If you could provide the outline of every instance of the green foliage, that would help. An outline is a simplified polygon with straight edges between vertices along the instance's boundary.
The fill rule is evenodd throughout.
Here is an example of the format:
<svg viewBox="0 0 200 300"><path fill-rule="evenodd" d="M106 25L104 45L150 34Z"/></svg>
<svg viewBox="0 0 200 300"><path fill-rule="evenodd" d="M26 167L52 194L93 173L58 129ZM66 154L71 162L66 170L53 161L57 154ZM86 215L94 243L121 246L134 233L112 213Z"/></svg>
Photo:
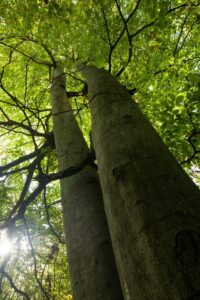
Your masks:
<svg viewBox="0 0 200 300"><path fill-rule="evenodd" d="M163 1L95 0L81 1L49 0L1 0L0 5L0 67L1 71L0 102L0 158L2 166L39 149L47 139L47 135L52 131L50 88L52 77L52 56L62 64L67 76L67 92L81 91L84 85L81 75L76 71L76 65L80 62L86 62L111 70L114 76L123 68L123 72L118 77L122 84L130 90L136 87L137 91L133 97L176 157L196 183L200 185L200 127L199 123L200 101L200 35L200 5L198 1L167 0ZM50 299L70 299L70 286L69 273L65 263L65 250L59 239L63 241L61 208L58 182L48 184L45 192L41 192L29 205L25 214L26 225L21 218L8 234L12 235L15 249L7 263L6 269L19 289L29 294L31 299L47 299L40 288L37 279L41 282ZM28 167L36 157L31 158L3 171L4 176L0 177L0 220L2 225L9 215L19 199L28 174ZM35 168L25 199L31 195L38 185L37 177L42 169L44 173L50 174L57 171L56 153L49 147L41 151L43 157L39 166ZM70 98L75 115L89 144L90 118L87 95ZM12 288L8 279L0 277L1 289L11 299L20 299L20 295ZM58 244L58 248L51 259L51 248ZM124 18L120 16L117 2ZM26 128L32 128L35 133ZM18 214L16 208L14 215Z"/></svg>

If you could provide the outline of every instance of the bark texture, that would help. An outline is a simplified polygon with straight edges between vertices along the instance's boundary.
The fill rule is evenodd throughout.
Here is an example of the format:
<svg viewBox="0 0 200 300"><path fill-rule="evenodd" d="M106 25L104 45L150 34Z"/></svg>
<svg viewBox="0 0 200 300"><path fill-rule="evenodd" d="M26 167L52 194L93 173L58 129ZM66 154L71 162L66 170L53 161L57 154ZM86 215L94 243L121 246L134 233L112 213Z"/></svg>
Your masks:
<svg viewBox="0 0 200 300"><path fill-rule="evenodd" d="M137 300L152 299L157 300L200 299L200 191L186 174L169 151L159 136L133 101L127 91L107 72L92 66L81 66L81 71L85 75L88 85L90 105L92 117L92 137L96 154L106 213L124 295L126 300Z"/></svg>
<svg viewBox="0 0 200 300"><path fill-rule="evenodd" d="M102 199L102 195L97 172L94 168L88 166L78 173L70 177L61 180L61 194L63 210L64 231L67 245L69 267L71 276L73 295L73 300L98 300L103 299L112 300L119 300L123 299L120 283L116 267L107 223ZM87 155L89 150L74 116L66 96L65 83L65 77L61 69L56 67L52 87L52 108L54 127L54 133L59 170L63 170L80 163Z"/></svg>

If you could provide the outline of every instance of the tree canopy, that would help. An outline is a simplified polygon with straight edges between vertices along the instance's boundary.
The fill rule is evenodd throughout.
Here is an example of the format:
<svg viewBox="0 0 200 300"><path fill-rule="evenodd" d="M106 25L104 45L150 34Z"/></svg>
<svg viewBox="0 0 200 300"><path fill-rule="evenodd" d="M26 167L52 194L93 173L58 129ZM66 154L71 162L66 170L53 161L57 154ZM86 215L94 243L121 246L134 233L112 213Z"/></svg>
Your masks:
<svg viewBox="0 0 200 300"><path fill-rule="evenodd" d="M67 75L67 94L80 127L89 145L90 117L87 95L87 86L83 77L77 70L77 65L82 62L104 68L113 74L128 90L179 162L197 184L200 184L200 127L199 122L200 98L200 4L198 0L131 0L91 0L85 1L79 0L2 0L0 4L0 166L0 224L1 236L0 253L1 257L0 276L0 291L3 299L57 299L70 299L71 292L69 274L66 263L58 178L62 176L58 170L52 131L51 95L52 69L58 61ZM82 168L86 162L68 170L68 176Z"/></svg>

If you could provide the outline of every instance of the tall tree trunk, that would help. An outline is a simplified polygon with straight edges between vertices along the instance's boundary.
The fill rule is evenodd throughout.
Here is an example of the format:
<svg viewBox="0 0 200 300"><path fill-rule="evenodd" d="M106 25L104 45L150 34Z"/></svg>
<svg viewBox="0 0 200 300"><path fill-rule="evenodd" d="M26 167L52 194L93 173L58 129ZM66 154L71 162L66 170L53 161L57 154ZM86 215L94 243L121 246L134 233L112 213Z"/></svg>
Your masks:
<svg viewBox="0 0 200 300"><path fill-rule="evenodd" d="M81 66L82 73L86 76L89 92L89 96L92 118L92 137L97 159L100 179L108 222L125 299L130 300L136 299L140 300L149 299L165 300L180 299L200 299L200 191L186 174L166 147L161 139L139 109L137 104L133 102L126 89L121 86L109 73L92 66Z"/></svg>
<svg viewBox="0 0 200 300"><path fill-rule="evenodd" d="M87 166L80 172L70 177L61 180L61 193L63 212L64 230L67 246L69 267L71 275L73 298L75 300L99 300L105 299L109 300L113 299L119 300L123 299L121 288L116 267L107 223L104 210L101 190L97 172L93 167ZM52 108L54 127L54 133L59 170L63 170L78 164L85 159L89 152L89 150L74 116L66 96L65 83L65 76L58 66L54 71L54 78L52 86Z"/></svg>

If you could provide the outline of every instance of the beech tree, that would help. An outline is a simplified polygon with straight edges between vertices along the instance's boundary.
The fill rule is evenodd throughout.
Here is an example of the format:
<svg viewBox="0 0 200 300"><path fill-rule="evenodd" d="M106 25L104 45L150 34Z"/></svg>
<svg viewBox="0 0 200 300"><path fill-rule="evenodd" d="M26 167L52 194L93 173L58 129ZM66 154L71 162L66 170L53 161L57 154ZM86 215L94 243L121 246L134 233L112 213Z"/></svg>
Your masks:
<svg viewBox="0 0 200 300"><path fill-rule="evenodd" d="M113 79L110 74L91 66L83 66L82 71L87 77L92 118L92 137L98 163L99 172L105 207L120 277L123 284L124 299L194 299L199 297L200 278L199 277L200 265L199 261L200 249L199 215L200 211L199 201L200 197L200 191L173 157L155 131L140 111L137 104L133 102L128 92Z"/></svg>
<svg viewBox="0 0 200 300"><path fill-rule="evenodd" d="M66 238L66 243L68 251L68 259L72 283L73 299L123 299L111 243L109 232L105 215L101 190L96 169L92 159L90 166L88 157L93 156L87 145L76 121L67 97L65 86L65 75L60 67L55 67L52 89L52 112L54 123L53 131L55 139L57 157L60 171L70 170L70 167L82 163L85 159L87 162L82 170L67 178L61 179L61 192L64 230Z"/></svg>
<svg viewBox="0 0 200 300"><path fill-rule="evenodd" d="M0 298L5 299L72 299L72 288L75 299L82 299L83 292L88 299L110 298L115 299L122 298L117 276L120 277L124 299L142 299L146 298L165 299L195 299L199 297L199 235L198 206L199 192L192 182L200 183L199 155L200 151L199 104L200 81L199 76L199 1L107 0L72 1L56 0L10 1L2 0L0 4L1 13L0 20L0 159L0 231ZM64 98L64 108L55 106L57 96L53 91L58 80L59 101ZM58 62L66 77L66 89L63 76L52 77ZM105 218L97 173L100 177L106 214ZM86 78L76 67L84 63ZM114 250L113 254L107 227L107 220ZM67 252L65 246L64 231L67 244ZM92 116L92 133L91 128L90 111ZM66 156L60 156L63 150ZM115 260L118 270L116 275Z"/></svg>

